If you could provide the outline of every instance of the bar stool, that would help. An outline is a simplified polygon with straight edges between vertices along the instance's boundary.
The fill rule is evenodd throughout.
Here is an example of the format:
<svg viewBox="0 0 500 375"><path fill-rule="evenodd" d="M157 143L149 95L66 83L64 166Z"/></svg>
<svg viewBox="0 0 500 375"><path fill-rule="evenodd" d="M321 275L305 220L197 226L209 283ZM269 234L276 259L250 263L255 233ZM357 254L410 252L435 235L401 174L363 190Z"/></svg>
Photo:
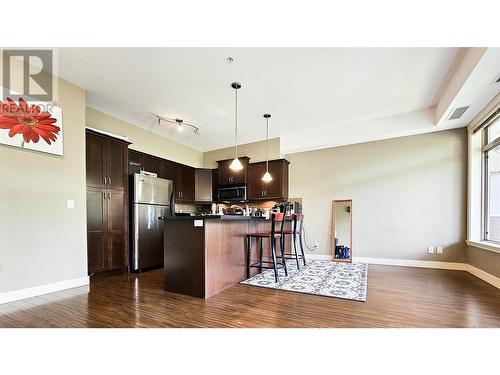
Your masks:
<svg viewBox="0 0 500 375"><path fill-rule="evenodd" d="M283 234L284 234L281 245L283 250L284 248L285 235L291 235L293 242L293 246L295 254L291 253L284 253L285 259L295 259L297 264L297 269L300 269L300 264L299 259L301 258L305 267L306 261L304 251L302 239L303 225L303 214L292 214L292 230L284 230ZM301 254L298 253L297 248L297 235L299 238L299 242Z"/></svg>
<svg viewBox="0 0 500 375"><path fill-rule="evenodd" d="M284 227L284 213L272 213L271 220L271 232L251 233L247 234L247 278L250 278L250 268L259 268L261 273L263 269L274 269L275 281L278 282L278 267L284 269L286 277L288 275L282 242ZM251 264L251 242L252 238L258 238L260 241L260 261L256 263ZM272 261L263 261L263 238L268 238L270 242L270 246L272 257ZM276 242L278 238L280 241L281 259L281 263L277 263L276 246ZM280 228L276 229L276 223L281 223ZM268 266L264 266L264 264L272 264L272 267Z"/></svg>

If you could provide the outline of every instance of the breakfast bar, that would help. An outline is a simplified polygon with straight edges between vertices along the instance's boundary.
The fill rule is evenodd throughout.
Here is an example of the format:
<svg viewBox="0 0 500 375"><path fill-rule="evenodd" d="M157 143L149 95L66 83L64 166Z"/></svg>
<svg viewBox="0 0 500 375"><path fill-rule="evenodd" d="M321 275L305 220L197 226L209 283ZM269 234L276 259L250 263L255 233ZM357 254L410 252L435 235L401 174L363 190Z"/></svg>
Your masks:
<svg viewBox="0 0 500 375"><path fill-rule="evenodd" d="M253 232L269 230L270 220L260 217L255 217L236 215L211 215L207 216L164 217L164 289L168 291L203 298L208 298L215 295L230 286L246 279L247 254L246 243L246 234ZM264 258L269 258L269 248L268 243L264 243ZM285 238L285 248L290 249L290 240ZM252 251L252 262L256 261L257 251ZM287 220L284 227L289 229L292 221ZM251 246L256 248L257 244Z"/></svg>

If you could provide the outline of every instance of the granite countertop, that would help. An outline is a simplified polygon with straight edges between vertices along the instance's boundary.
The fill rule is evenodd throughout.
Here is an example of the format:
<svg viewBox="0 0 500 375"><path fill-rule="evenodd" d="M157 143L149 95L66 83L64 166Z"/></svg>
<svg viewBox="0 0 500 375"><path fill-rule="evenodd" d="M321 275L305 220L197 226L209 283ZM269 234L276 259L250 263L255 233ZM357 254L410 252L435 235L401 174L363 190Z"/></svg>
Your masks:
<svg viewBox="0 0 500 375"><path fill-rule="evenodd" d="M176 216L160 217L157 219L166 221L171 220L212 220L216 219L223 220L271 220L264 217L259 217L239 215L197 215L195 216ZM285 220L290 220L292 219L286 216Z"/></svg>

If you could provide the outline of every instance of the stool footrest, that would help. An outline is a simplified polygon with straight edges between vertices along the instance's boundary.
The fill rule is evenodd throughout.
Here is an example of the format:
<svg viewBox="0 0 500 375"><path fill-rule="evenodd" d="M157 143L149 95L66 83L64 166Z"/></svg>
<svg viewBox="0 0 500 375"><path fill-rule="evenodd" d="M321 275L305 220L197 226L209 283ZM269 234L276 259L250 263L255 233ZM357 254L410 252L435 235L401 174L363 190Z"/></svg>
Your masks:
<svg viewBox="0 0 500 375"><path fill-rule="evenodd" d="M273 264L273 262L266 261L262 261L262 262L255 263L250 265L250 267L257 268L265 268L274 269L274 267L266 267L262 265L267 264ZM280 263L276 263L276 266L277 268L282 267L283 269L284 265Z"/></svg>
<svg viewBox="0 0 500 375"><path fill-rule="evenodd" d="M283 255L288 256L294 257L291 259L295 259L295 257L297 255L290 253L286 253ZM298 257L300 258L304 258L306 257L301 254L297 254ZM282 257L280 256L276 256L280 258ZM287 258L285 259L289 259L291 258Z"/></svg>

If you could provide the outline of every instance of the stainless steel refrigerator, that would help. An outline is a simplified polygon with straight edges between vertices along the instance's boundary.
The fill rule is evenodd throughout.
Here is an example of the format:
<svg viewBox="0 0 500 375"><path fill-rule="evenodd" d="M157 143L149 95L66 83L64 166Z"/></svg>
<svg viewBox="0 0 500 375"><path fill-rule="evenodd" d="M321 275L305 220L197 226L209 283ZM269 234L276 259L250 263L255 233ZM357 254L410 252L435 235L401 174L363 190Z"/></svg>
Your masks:
<svg viewBox="0 0 500 375"><path fill-rule="evenodd" d="M131 176L131 205L130 216L131 220L130 263L131 272L139 272L147 268L163 265L163 222L157 218L162 217L171 216L174 210L173 205L173 181L136 173Z"/></svg>

